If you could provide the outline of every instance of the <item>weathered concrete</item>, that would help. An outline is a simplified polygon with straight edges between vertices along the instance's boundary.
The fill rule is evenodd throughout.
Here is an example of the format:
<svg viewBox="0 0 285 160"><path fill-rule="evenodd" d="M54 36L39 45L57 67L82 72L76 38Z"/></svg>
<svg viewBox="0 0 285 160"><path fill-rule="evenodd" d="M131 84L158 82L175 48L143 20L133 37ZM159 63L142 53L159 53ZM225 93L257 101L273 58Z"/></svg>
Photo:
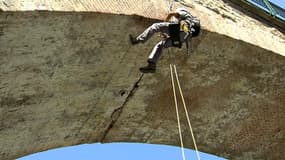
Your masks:
<svg viewBox="0 0 285 160"><path fill-rule="evenodd" d="M138 68L145 64L146 57L154 44L158 41L159 37L155 36L152 40L143 45L130 46L128 40L128 33L140 33L149 25L156 21L136 16L82 12L1 12L0 17L0 120L0 159L12 159L36 152L59 147L85 143L102 142L130 141L179 145L169 71L169 63L177 64L180 78L196 136L199 150L234 159L282 159L285 149L285 112L285 59L282 52L275 52L285 47L280 45L284 37L274 30L270 34L266 32L263 37L267 38L271 34L271 40L277 40L271 47L274 52L258 46L266 42L258 41L258 45L253 45L254 41L247 39L238 40L232 37L236 33L232 33L228 36L205 28L199 38L193 40L193 52L191 56L185 54L185 50L174 49L166 50L158 66L157 74L144 75L138 72ZM183 129L187 147L192 147L191 139L184 120ZM202 20L210 26L211 17L202 16ZM253 32L257 33L266 26L261 26ZM222 32L233 32L233 27ZM258 39L261 35L255 35L251 40ZM258 27L254 22L252 26ZM231 27L231 22L226 24ZM245 32L240 37L244 38Z"/></svg>
<svg viewBox="0 0 285 160"><path fill-rule="evenodd" d="M1 159L10 158L45 149L86 142L99 141L110 122L112 112L121 107L133 85L141 75L137 70L138 66L143 64L145 54L150 50L146 45L138 50L130 46L128 40L128 33L138 29L142 30L151 22L138 17L133 18L125 16L106 15L91 13L63 13L49 12L43 13L27 12L25 13L1 13L1 22L5 22L1 39L1 64L1 126L0 137ZM110 26L110 22L115 22L116 26ZM96 129L96 135L90 134Z"/></svg>
<svg viewBox="0 0 285 160"><path fill-rule="evenodd" d="M214 0L216 1L208 0L179 0L182 2L175 2L172 0L148 0L147 2L144 0L118 0L114 1L96 0L35 0L6 0L0 3L0 8L5 11L27 11L40 10L57 11L80 12L90 12L109 13L129 15L138 15L153 19L164 19L169 12L170 6L171 4L173 9L183 6L189 9L193 15L198 16L202 21L202 27L206 30L228 36L249 43L285 56L285 36L282 34L266 21L259 21L236 9L231 6L231 3L224 0Z"/></svg>

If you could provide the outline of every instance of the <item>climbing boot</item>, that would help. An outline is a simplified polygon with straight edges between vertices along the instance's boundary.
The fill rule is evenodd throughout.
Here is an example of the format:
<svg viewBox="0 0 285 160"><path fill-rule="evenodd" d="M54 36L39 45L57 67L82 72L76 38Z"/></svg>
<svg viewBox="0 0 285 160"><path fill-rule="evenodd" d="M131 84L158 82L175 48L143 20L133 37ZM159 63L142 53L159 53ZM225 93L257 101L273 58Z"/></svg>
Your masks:
<svg viewBox="0 0 285 160"><path fill-rule="evenodd" d="M138 40L130 34L129 37L130 41L132 45L138 44L140 41Z"/></svg>
<svg viewBox="0 0 285 160"><path fill-rule="evenodd" d="M140 71L144 73L155 73L156 69L156 64L155 63L151 63L149 62L147 66L143 67L140 68Z"/></svg>

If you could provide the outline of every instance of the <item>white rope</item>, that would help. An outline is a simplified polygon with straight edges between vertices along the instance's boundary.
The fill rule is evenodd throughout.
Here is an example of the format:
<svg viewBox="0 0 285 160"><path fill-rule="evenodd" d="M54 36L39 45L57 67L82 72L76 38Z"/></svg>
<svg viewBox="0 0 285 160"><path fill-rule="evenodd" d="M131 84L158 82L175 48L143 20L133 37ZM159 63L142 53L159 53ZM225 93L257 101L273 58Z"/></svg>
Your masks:
<svg viewBox="0 0 285 160"><path fill-rule="evenodd" d="M189 127L193 141L196 152L196 153L198 160L200 160L200 157L197 145L195 139L192 127L188 113L188 112L184 98L182 90L180 84L177 72L176 66L174 64L173 66L174 70L177 84L178 86L182 101L184 108L184 109L186 116ZM172 82L173 87L174 93L175 91L174 82ZM171 74L173 78L172 68L170 64L171 70ZM178 100L175 100L176 102L175 102L177 106L177 101ZM176 95L175 94L175 99L176 99ZM181 132L181 128L180 131L178 132ZM178 117L179 119L179 114ZM180 123L179 124L180 126ZM183 142L182 143L183 145Z"/></svg>
<svg viewBox="0 0 285 160"><path fill-rule="evenodd" d="M175 104L177 119L179 134L181 146L182 156L183 160L185 160L184 146L183 143L181 128L180 122L179 113L177 102L177 99L175 89L174 79L173 76L172 65L170 64L171 77L173 90Z"/></svg>

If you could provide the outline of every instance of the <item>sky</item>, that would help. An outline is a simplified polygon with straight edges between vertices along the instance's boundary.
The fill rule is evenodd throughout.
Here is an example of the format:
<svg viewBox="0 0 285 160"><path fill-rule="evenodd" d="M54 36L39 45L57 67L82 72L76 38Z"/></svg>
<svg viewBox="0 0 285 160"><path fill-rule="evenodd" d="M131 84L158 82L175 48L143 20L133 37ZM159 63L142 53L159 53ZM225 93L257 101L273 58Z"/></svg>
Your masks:
<svg viewBox="0 0 285 160"><path fill-rule="evenodd" d="M283 8L285 9L285 0L268 0L271 2L278 5Z"/></svg>
<svg viewBox="0 0 285 160"><path fill-rule="evenodd" d="M165 145L144 144L142 143L108 143L104 144L98 143L93 144L87 144L76 146L60 148L38 153L34 154L18 159L16 160L183 160L182 156L182 152L180 147L169 146ZM195 151L188 149L184 149L185 153L185 160L198 160L197 156ZM199 152L201 160L226 160L223 158L219 157L205 153Z"/></svg>

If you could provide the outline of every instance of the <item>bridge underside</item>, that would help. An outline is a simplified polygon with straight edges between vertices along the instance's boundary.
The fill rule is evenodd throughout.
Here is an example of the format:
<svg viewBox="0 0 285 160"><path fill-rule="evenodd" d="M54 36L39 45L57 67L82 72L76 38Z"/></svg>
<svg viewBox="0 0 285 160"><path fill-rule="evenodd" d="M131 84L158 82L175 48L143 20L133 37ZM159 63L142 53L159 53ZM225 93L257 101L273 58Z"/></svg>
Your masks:
<svg viewBox="0 0 285 160"><path fill-rule="evenodd" d="M136 16L131 16L85 12L0 12L0 18L0 149L0 159L13 159L29 154L53 148L85 143L106 142L136 142L179 145L175 111L170 78L169 64L176 64L188 107L198 147L202 151L233 159L281 159L285 151L285 74L285 58L272 52L227 36L203 30L200 37L192 40L192 55L186 55L185 48L181 49L173 48L165 50L158 64L157 74L142 74L137 70L140 66L145 65L147 57L154 45L160 38L157 33L148 43L131 46L127 40L130 33L137 34L156 21ZM185 117L181 116L183 120L183 133L186 147L193 148Z"/></svg>

